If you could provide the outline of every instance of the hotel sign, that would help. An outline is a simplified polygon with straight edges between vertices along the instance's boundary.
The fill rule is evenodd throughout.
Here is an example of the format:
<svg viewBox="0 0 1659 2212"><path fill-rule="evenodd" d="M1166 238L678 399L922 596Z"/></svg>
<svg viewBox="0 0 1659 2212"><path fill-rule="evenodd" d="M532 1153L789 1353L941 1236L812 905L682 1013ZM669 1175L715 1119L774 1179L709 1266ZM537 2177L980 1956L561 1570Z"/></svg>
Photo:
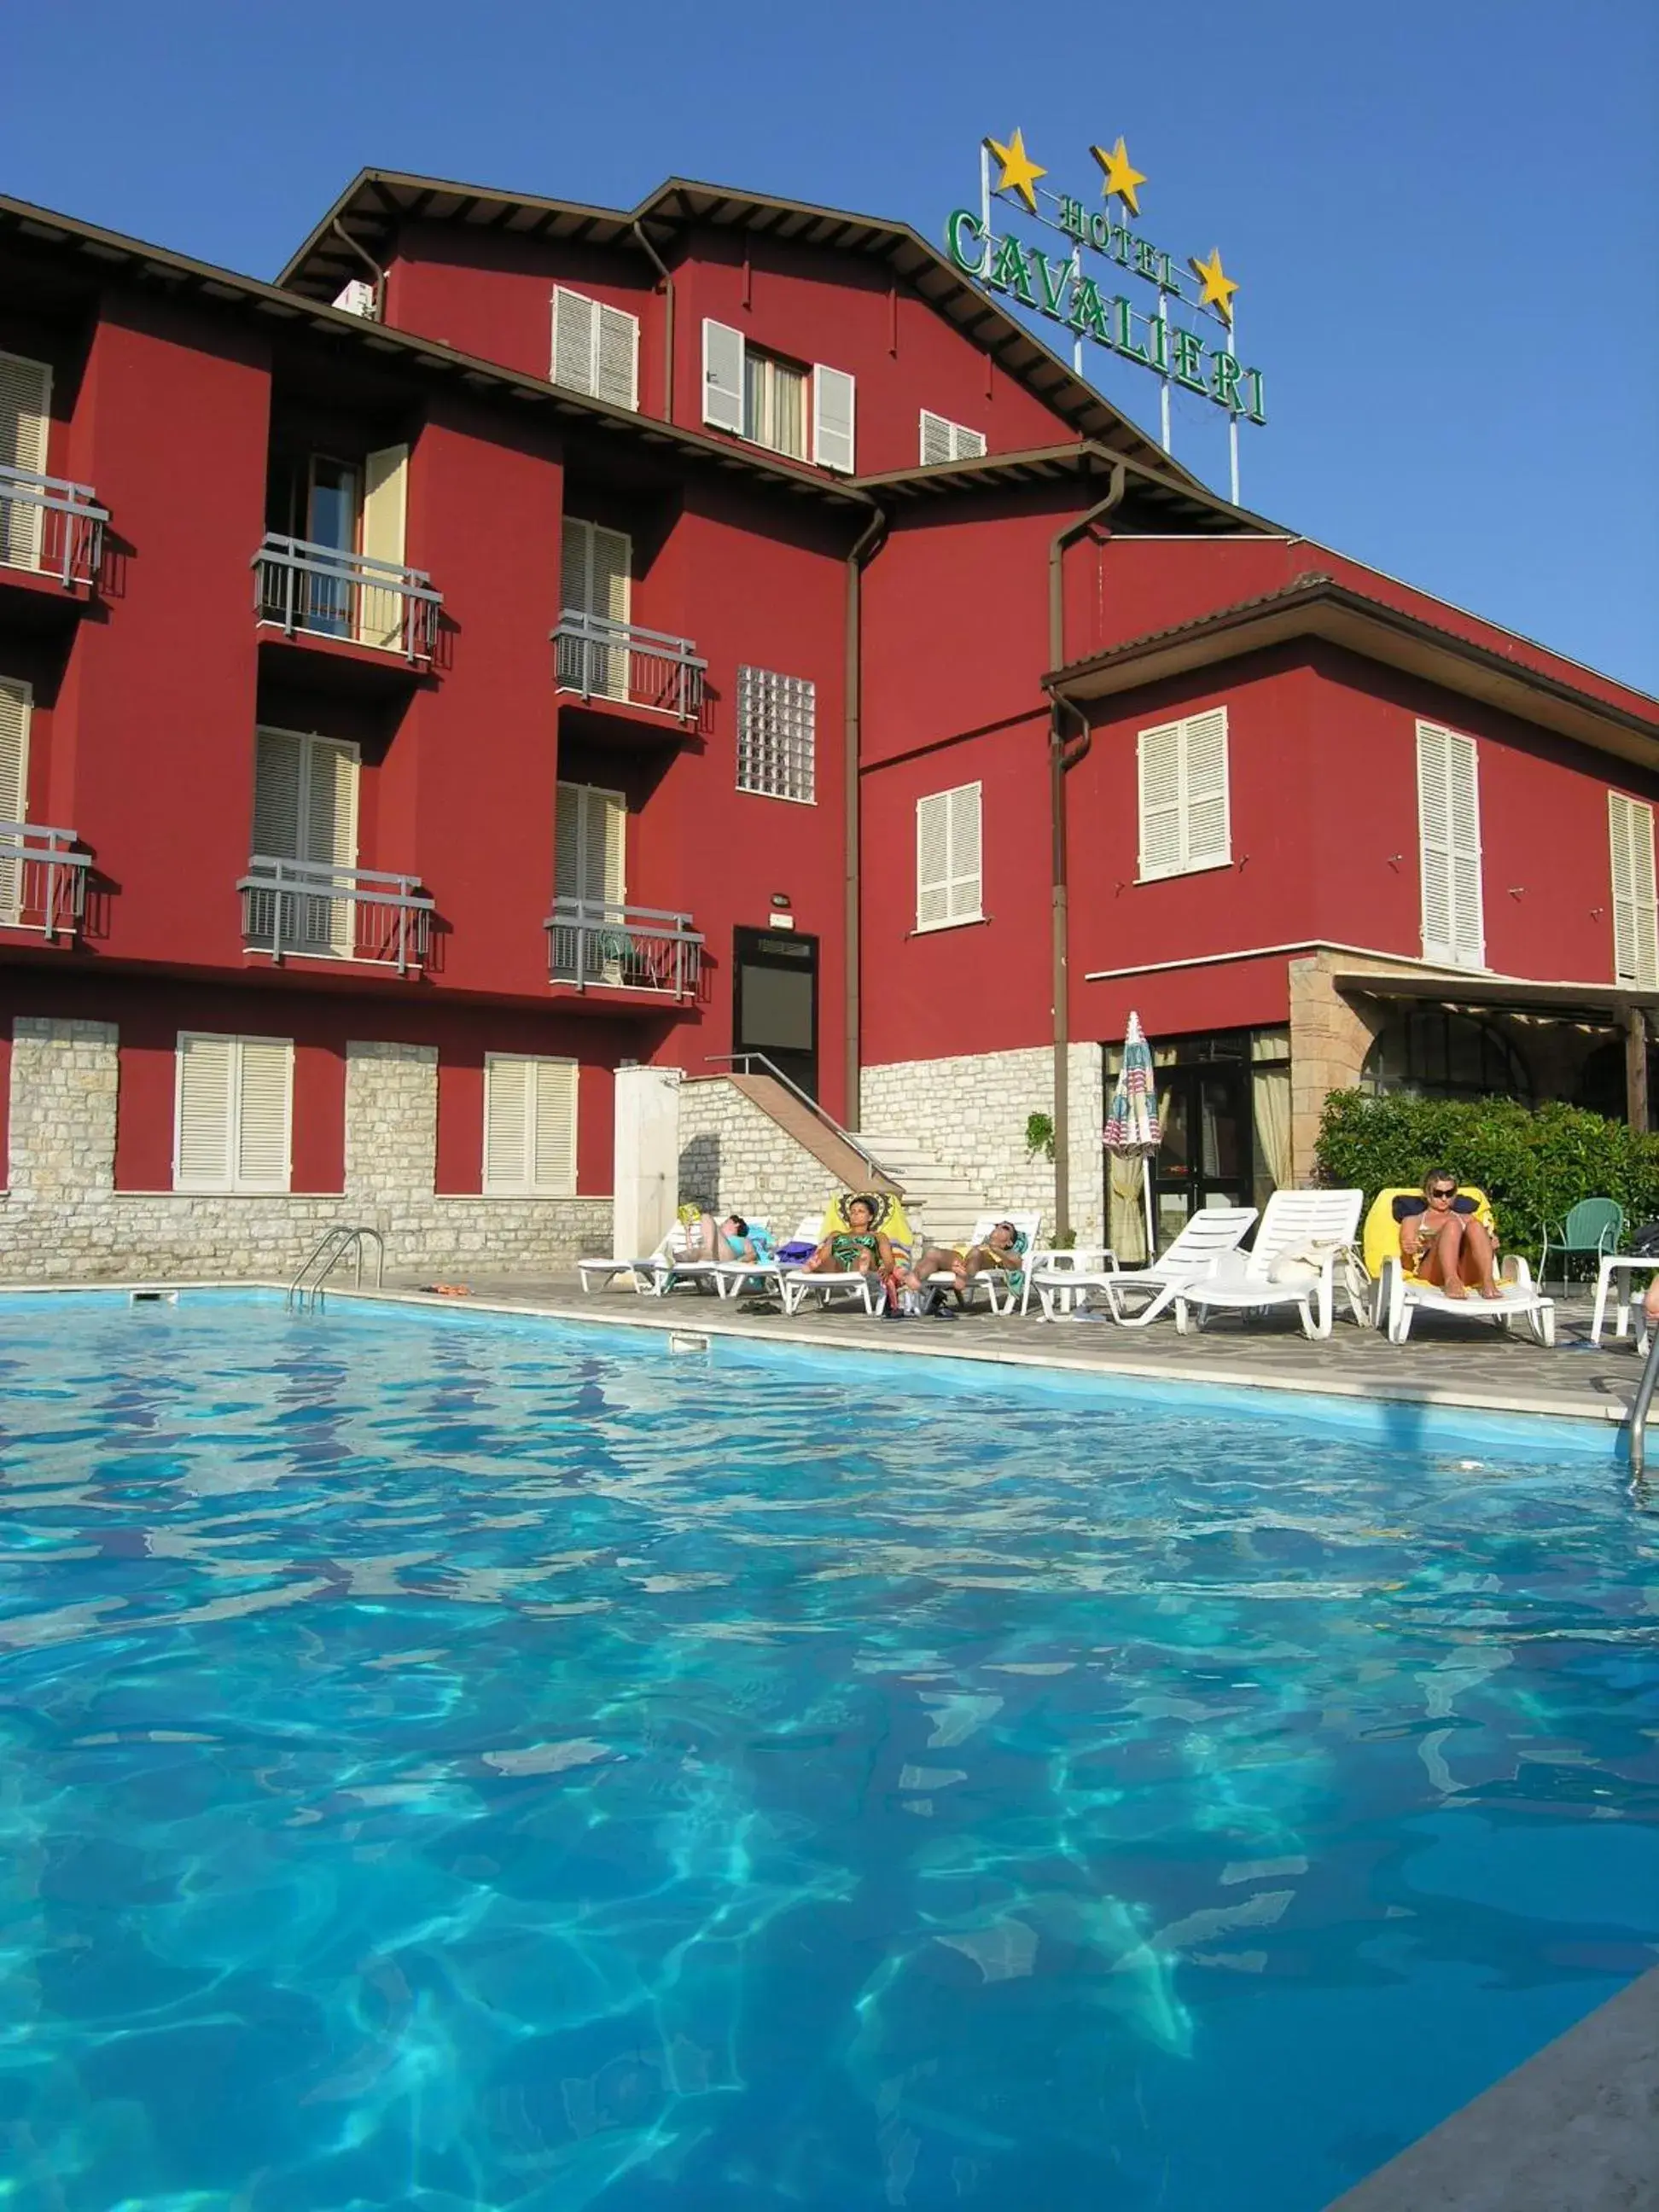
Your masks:
<svg viewBox="0 0 1659 2212"><path fill-rule="evenodd" d="M1262 371L1243 364L1233 349L1233 300L1240 286L1224 271L1218 247L1206 259L1188 256L1183 264L1131 227L1110 205L1115 198L1129 214L1139 216L1138 190L1147 179L1132 167L1121 137L1114 149L1091 148L1103 173L1104 210L1092 210L1073 196L1043 191L1049 212L1039 210L1036 182L1048 173L1030 159L1018 129L1007 145L988 138L985 151L1000 169L995 192L1014 194L1030 216L1071 241L1059 255L991 227L989 173L981 209L957 208L945 223L945 246L953 265L989 291L1015 301L1059 325L1155 373L1169 385L1203 397L1238 421L1266 422ZM1182 326L1171 319L1171 304L1188 310L1201 327ZM1133 278L1153 295L1118 289L1121 276Z"/></svg>

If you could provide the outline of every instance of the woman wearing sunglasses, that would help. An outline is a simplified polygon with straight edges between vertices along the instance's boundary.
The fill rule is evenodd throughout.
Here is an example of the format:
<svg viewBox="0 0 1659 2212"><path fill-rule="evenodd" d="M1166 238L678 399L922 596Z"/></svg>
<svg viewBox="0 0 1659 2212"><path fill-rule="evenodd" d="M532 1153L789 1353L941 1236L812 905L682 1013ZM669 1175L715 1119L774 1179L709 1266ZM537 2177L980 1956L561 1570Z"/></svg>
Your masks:
<svg viewBox="0 0 1659 2212"><path fill-rule="evenodd" d="M1407 1272L1419 1280L1439 1287L1449 1298L1465 1298L1473 1286L1486 1299L1500 1300L1504 1294L1495 1278L1496 1245L1494 1236L1478 1218L1476 1200L1460 1194L1456 1176L1450 1170L1437 1169L1424 1179L1423 1196L1395 1200L1393 1208L1400 1225L1401 1260Z"/></svg>

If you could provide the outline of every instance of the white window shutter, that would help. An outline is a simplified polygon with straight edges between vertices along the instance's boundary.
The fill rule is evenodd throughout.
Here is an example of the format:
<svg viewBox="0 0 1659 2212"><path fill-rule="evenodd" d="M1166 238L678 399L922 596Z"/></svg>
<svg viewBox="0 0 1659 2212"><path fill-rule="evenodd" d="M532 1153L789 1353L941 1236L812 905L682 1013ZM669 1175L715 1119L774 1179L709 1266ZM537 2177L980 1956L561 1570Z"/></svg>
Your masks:
<svg viewBox="0 0 1659 2212"><path fill-rule="evenodd" d="M1139 877L1146 881L1179 872L1182 866L1182 724L1171 723L1140 732L1138 742L1139 837Z"/></svg>
<svg viewBox="0 0 1659 2212"><path fill-rule="evenodd" d="M916 867L917 872L916 928L920 931L939 927L950 920L951 891L950 887L951 841L950 821L951 793L940 792L921 798L916 804Z"/></svg>
<svg viewBox="0 0 1659 2212"><path fill-rule="evenodd" d="M533 1063L521 1057L487 1054L485 1064L485 1115L483 1186L486 1194L523 1192L528 1185L527 1149L530 1119L528 1106L528 1076Z"/></svg>
<svg viewBox="0 0 1659 2212"><path fill-rule="evenodd" d="M1615 981L1648 990L1659 986L1659 915L1656 915L1656 890L1653 808L1643 803L1610 791L1608 798Z"/></svg>
<svg viewBox="0 0 1659 2212"><path fill-rule="evenodd" d="M813 369L813 458L816 464L851 475L854 469L855 422L855 380L852 374L819 364Z"/></svg>
<svg viewBox="0 0 1659 2212"><path fill-rule="evenodd" d="M1182 726L1182 866L1193 869L1224 863L1230 857L1230 819L1228 780L1227 715L1223 708L1188 718Z"/></svg>
<svg viewBox="0 0 1659 2212"><path fill-rule="evenodd" d="M350 872L356 863L358 757L355 748L317 737L307 739L304 860L338 871ZM353 949L353 906L349 897L307 899L305 936L339 957L348 957Z"/></svg>
<svg viewBox="0 0 1659 2212"><path fill-rule="evenodd" d="M1417 731L1424 957L1445 964L1479 967L1484 964L1482 869L1478 798L1478 759L1474 741L1434 725L1419 721Z"/></svg>
<svg viewBox="0 0 1659 2212"><path fill-rule="evenodd" d="M957 921L980 919L982 914L981 811L982 787L978 783L958 787L950 793L949 830L950 839L950 920Z"/></svg>
<svg viewBox="0 0 1659 2212"><path fill-rule="evenodd" d="M743 332L706 318L702 325L703 381L704 385L702 419L708 424L740 436L744 434L744 343Z"/></svg>
<svg viewBox="0 0 1659 2212"><path fill-rule="evenodd" d="M38 476L46 473L52 382L51 365L0 351L0 465ZM44 510L9 501L0 511L0 564L33 568L40 565Z"/></svg>
<svg viewBox="0 0 1659 2212"><path fill-rule="evenodd" d="M173 1182L176 1188L225 1191L232 1182L233 1089L236 1039L181 1032L177 1047Z"/></svg>
<svg viewBox="0 0 1659 2212"><path fill-rule="evenodd" d="M592 397L595 394L598 304L583 295L559 286L553 292L550 381Z"/></svg>
<svg viewBox="0 0 1659 2212"><path fill-rule="evenodd" d="M539 1060L526 1064L533 1102L530 1130L531 1156L528 1162L530 1187L539 1194L568 1196L574 1193L577 1065L572 1061Z"/></svg>
<svg viewBox="0 0 1659 2212"><path fill-rule="evenodd" d="M637 410L637 379L640 326L638 318L621 309L601 304L597 310L597 358L595 386L599 398L629 410Z"/></svg>
<svg viewBox="0 0 1659 2212"><path fill-rule="evenodd" d="M301 734L262 728L257 732L252 850L256 856L295 860L304 857L301 844L307 740Z"/></svg>
<svg viewBox="0 0 1659 2212"><path fill-rule="evenodd" d="M32 710L32 687L19 679L0 678L0 823L21 823L27 819L28 740ZM0 921L15 920L22 895L22 864L15 859L0 861Z"/></svg>
<svg viewBox="0 0 1659 2212"><path fill-rule="evenodd" d="M987 451L987 440L984 434L955 424L953 430L951 458L960 460L983 457Z"/></svg>
<svg viewBox="0 0 1659 2212"><path fill-rule="evenodd" d="M293 1047L290 1040L249 1037L239 1040L235 1183L238 1189L287 1191L291 1180L291 1109Z"/></svg>
<svg viewBox="0 0 1659 2212"><path fill-rule="evenodd" d="M555 890L556 897L584 898L585 891L583 830L584 821L583 787L561 781L556 787L556 820Z"/></svg>
<svg viewBox="0 0 1659 2212"><path fill-rule="evenodd" d="M954 427L949 421L924 409L921 412L921 464L925 466L947 462L953 458L954 441L953 435Z"/></svg>
<svg viewBox="0 0 1659 2212"><path fill-rule="evenodd" d="M595 888L589 894L610 906L621 907L625 903L625 860L627 803L623 793L590 788L587 796L586 879Z"/></svg>
<svg viewBox="0 0 1659 2212"><path fill-rule="evenodd" d="M630 619L632 546L629 535L595 526L592 529L592 578L589 611L623 625Z"/></svg>
<svg viewBox="0 0 1659 2212"><path fill-rule="evenodd" d="M405 562L409 447L401 443L366 455L361 528L362 552L366 558L401 568ZM404 605L400 594L385 585L366 580L357 590L357 641L383 648L398 648L403 641Z"/></svg>

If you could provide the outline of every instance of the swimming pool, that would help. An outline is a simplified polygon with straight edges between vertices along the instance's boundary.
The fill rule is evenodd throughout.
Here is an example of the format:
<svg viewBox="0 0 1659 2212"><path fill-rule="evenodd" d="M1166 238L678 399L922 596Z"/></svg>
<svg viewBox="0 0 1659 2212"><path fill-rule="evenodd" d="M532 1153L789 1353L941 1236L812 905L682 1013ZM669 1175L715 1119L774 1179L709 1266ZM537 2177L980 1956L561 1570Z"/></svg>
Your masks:
<svg viewBox="0 0 1659 2212"><path fill-rule="evenodd" d="M101 1297L0 1298L1 1890L0 2203L40 2212L498 2212L973 2207L1012 2212L1310 2212L1652 1963L1659 1937L1659 1534L1606 1462L1407 1453L1211 1399L1056 1388L1021 1376L742 1352L677 1359L659 1338L510 1319L343 1306L302 1322L258 1297L188 1294L173 1308Z"/></svg>

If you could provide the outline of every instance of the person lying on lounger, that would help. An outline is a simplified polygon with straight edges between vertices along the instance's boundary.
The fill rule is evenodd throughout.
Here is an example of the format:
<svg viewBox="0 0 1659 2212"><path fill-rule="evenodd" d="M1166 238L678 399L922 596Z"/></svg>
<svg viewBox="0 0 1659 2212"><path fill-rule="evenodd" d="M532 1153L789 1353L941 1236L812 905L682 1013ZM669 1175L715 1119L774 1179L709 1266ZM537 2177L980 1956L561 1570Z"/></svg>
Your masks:
<svg viewBox="0 0 1659 2212"><path fill-rule="evenodd" d="M1393 1210L1400 1226L1401 1262L1407 1274L1454 1298L1465 1298L1473 1286L1485 1299L1499 1300L1504 1294L1495 1279L1496 1237L1477 1217L1477 1200L1460 1194L1456 1176L1449 1169L1436 1169L1424 1179L1422 1197L1395 1199Z"/></svg>
<svg viewBox="0 0 1659 2212"><path fill-rule="evenodd" d="M953 1279L953 1288L959 1297L966 1295L970 1279L987 1269L1003 1270L1012 1290L1024 1288L1024 1260L1027 1241L1012 1223L1006 1220L994 1224L984 1243L966 1248L937 1248L928 1250L904 1280L908 1288L927 1291L923 1310L936 1318L956 1319L956 1315L945 1304L945 1286L928 1283L932 1275L948 1272Z"/></svg>
<svg viewBox="0 0 1659 2212"><path fill-rule="evenodd" d="M692 1261L764 1261L771 1256L770 1237L764 1231L753 1228L744 1217L733 1212L717 1223L709 1210L703 1210L688 1227L684 1259Z"/></svg>
<svg viewBox="0 0 1659 2212"><path fill-rule="evenodd" d="M895 1267L894 1250L886 1235L878 1229L878 1209L872 1200L864 1196L849 1196L842 1209L848 1229L825 1237L805 1264L803 1272L830 1272L841 1273L876 1273L890 1279Z"/></svg>

